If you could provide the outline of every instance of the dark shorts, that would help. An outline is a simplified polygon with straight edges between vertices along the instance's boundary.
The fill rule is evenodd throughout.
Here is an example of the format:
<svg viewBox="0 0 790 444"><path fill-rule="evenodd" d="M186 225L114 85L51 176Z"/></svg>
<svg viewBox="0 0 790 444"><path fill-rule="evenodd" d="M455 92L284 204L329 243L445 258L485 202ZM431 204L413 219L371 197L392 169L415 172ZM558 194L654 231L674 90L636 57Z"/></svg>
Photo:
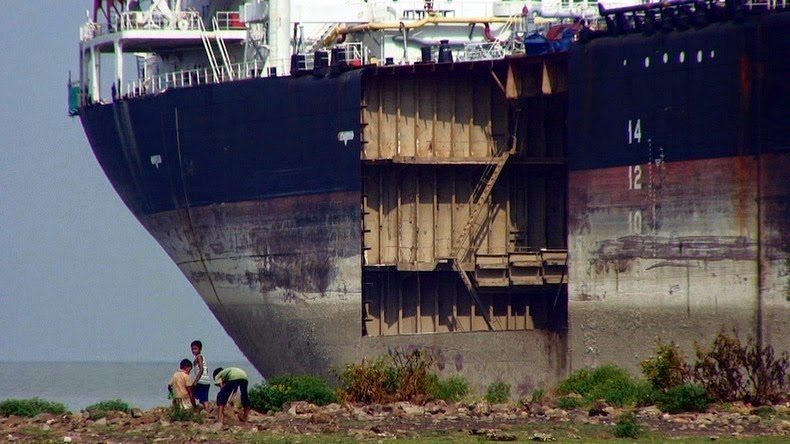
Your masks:
<svg viewBox="0 0 790 444"><path fill-rule="evenodd" d="M209 392L210 384L197 384L194 388L194 397L198 403L204 403L208 402L209 398Z"/></svg>
<svg viewBox="0 0 790 444"><path fill-rule="evenodd" d="M217 396L217 406L225 406L230 396L234 390L239 389L241 398L242 406L245 407L249 407L250 403L248 393L248 380L244 379L239 379L235 380L227 381L220 390Z"/></svg>

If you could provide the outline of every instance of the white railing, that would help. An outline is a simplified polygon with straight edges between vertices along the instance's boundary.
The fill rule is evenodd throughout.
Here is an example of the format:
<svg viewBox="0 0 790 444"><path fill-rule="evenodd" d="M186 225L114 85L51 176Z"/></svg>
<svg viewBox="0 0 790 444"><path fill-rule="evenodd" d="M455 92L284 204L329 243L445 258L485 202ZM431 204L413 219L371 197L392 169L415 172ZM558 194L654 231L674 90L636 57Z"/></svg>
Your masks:
<svg viewBox="0 0 790 444"><path fill-rule="evenodd" d="M309 53L307 54L302 54L300 57L296 59L296 66L291 67L298 71L310 71L314 69L314 62L315 60L314 53Z"/></svg>
<svg viewBox="0 0 790 444"><path fill-rule="evenodd" d="M172 72L131 81L127 83L123 92L124 97L133 97L160 93L169 89L191 87L195 86L229 82L237 80L288 75L285 71L286 61L270 61L266 63L257 60L255 61L238 63L227 66L227 70L221 70L216 77L210 67Z"/></svg>
<svg viewBox="0 0 790 444"><path fill-rule="evenodd" d="M447 0L433 0L430 14L450 17L491 16L493 12L492 2L488 1L455 3ZM398 18L419 20L429 13L424 0L402 0L391 5L398 11Z"/></svg>
<svg viewBox="0 0 790 444"><path fill-rule="evenodd" d="M368 48L364 46L362 42L353 42L340 45L336 45L336 48L345 48L343 62L349 66L355 67L367 64L369 52ZM335 61L331 62L335 64Z"/></svg>
<svg viewBox="0 0 790 444"><path fill-rule="evenodd" d="M89 21L89 22L83 24L80 28L80 41L83 42L87 41L105 33L102 24Z"/></svg>
<svg viewBox="0 0 790 444"><path fill-rule="evenodd" d="M748 0L745 4L748 9L766 9L770 10L787 8L790 3L790 1L786 0Z"/></svg>
<svg viewBox="0 0 790 444"><path fill-rule="evenodd" d="M201 15L196 11L184 11L174 15L157 12L128 11L115 16L110 23L87 22L81 26L80 38L83 42L102 35L125 31L159 31L163 30L180 31L200 31ZM215 16L218 24L214 30L242 30L246 29L244 24L239 21L239 13L231 11L218 11Z"/></svg>
<svg viewBox="0 0 790 444"><path fill-rule="evenodd" d="M275 60L271 59L264 63L258 60L233 64L216 72L210 67L172 72L129 81L122 92L122 97L134 97L160 93L169 89L190 87L209 84L222 83L253 78L259 78L291 75L286 70L291 60ZM342 45L344 55L342 60L347 66L354 67L362 66L369 63L369 50L360 41ZM299 63L298 70L312 70L314 65L314 54L307 54Z"/></svg>
<svg viewBox="0 0 790 444"><path fill-rule="evenodd" d="M135 11L121 13L119 22L121 31L132 30L179 30L181 31L198 30L200 17L199 13L195 11L187 11L178 13L175 18L170 14L166 14L159 12L151 12L151 13Z"/></svg>
<svg viewBox="0 0 790 444"><path fill-rule="evenodd" d="M487 60L504 58L506 54L502 45L497 42L481 42L479 43L469 43L464 45L464 60L474 61L475 60Z"/></svg>

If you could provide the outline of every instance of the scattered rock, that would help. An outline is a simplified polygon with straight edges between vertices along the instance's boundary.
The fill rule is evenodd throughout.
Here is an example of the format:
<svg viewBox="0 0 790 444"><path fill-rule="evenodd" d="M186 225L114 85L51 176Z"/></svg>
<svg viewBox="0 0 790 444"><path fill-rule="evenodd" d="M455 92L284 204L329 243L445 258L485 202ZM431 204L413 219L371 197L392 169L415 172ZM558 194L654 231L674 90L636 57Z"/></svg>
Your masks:
<svg viewBox="0 0 790 444"><path fill-rule="evenodd" d="M568 412L562 409L548 409L545 414L546 417L550 419L559 420L564 420L568 418Z"/></svg>
<svg viewBox="0 0 790 444"><path fill-rule="evenodd" d="M228 425L220 424L206 412L201 412L204 423L170 422L168 409L136 410L116 418L111 415L93 421L83 414L43 415L34 418L0 417L0 442L29 442L37 440L39 430L47 432L53 437L49 442L104 442L108 443L183 442L205 443L223 440L222 433L228 433L228 440L239 442L259 439L248 435L264 431L269 435L289 436L348 433L362 440L379 440L416 437L427 431L446 433L467 430L486 441L513 441L520 437L507 429L514 426L521 430L529 424L537 425L529 439L537 441L555 441L553 435L541 432L561 422L566 423L569 431L563 438L585 439L574 426L586 424L612 425L624 410L611 407L602 402L596 403L591 410L574 409L569 411L533 404L527 409L511 404L490 404L486 402L459 404L436 401L421 405L406 403L371 405L335 404L322 407L303 402L290 404L286 411L268 415L252 412L247 424L235 421L235 415L228 415ZM686 437L708 437L712 440L732 436L747 440L755 437L790 435L789 407L777 406L773 416L762 416L749 406L732 410L718 405L703 413L663 414L655 407L640 408L636 413L641 425L647 430L665 435L672 439ZM120 438L126 431L135 431L134 439ZM759 412L765 414L771 410L764 409Z"/></svg>
<svg viewBox="0 0 790 444"><path fill-rule="evenodd" d="M398 407L406 414L413 416L419 416L425 414L425 408L420 406L416 406L406 403L403 404Z"/></svg>
<svg viewBox="0 0 790 444"><path fill-rule="evenodd" d="M293 402L288 410L288 413L293 416L314 414L320 410L320 407L310 403L303 401L297 401Z"/></svg>
<svg viewBox="0 0 790 444"><path fill-rule="evenodd" d="M545 442L555 441L556 440L552 435L544 433L536 433L538 432L534 433L531 439L532 441Z"/></svg>
<svg viewBox="0 0 790 444"><path fill-rule="evenodd" d="M601 408L597 408L593 407L595 408L590 409L588 413L588 416L592 417L599 416L609 416L609 412Z"/></svg>

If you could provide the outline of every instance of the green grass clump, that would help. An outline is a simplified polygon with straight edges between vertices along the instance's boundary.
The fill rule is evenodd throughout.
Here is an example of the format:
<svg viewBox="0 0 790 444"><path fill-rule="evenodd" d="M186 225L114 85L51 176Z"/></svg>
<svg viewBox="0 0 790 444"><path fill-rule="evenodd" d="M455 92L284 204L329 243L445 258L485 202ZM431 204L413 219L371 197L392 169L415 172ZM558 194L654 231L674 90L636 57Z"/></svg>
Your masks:
<svg viewBox="0 0 790 444"><path fill-rule="evenodd" d="M530 400L530 402L539 404L543 402L545 398L546 394L545 390L541 388L536 388L532 393Z"/></svg>
<svg viewBox="0 0 790 444"><path fill-rule="evenodd" d="M106 416L107 412L116 412L129 413L131 410L130 406L125 402L119 399L107 400L96 403L86 407L85 411L89 414L90 418L94 420Z"/></svg>
<svg viewBox="0 0 790 444"><path fill-rule="evenodd" d="M614 436L618 438L624 438L637 439L643 432L642 428L638 424L634 415L632 412L625 412L620 418L616 424L614 431Z"/></svg>
<svg viewBox="0 0 790 444"><path fill-rule="evenodd" d="M569 396L561 396L558 401L558 407L565 410L572 410L580 407L584 404L583 400L579 397Z"/></svg>
<svg viewBox="0 0 790 444"><path fill-rule="evenodd" d="M607 364L590 370L586 369L579 370L570 375L568 379L562 382L558 388L558 394L563 395L574 393L581 395L586 405L591 404L597 400L603 399L612 406L619 407L630 405L646 405L651 403L657 395L651 385L646 381L633 378L626 370L611 364Z"/></svg>
<svg viewBox="0 0 790 444"><path fill-rule="evenodd" d="M488 402L494 404L507 402L510 398L510 391L511 387L509 384L499 381L497 381L488 386L485 398Z"/></svg>
<svg viewBox="0 0 790 444"><path fill-rule="evenodd" d="M659 397L657 404L658 408L663 412L672 414L684 412L702 412L707 409L709 402L706 388L699 384L691 384L679 385L669 389L666 393Z"/></svg>
<svg viewBox="0 0 790 444"><path fill-rule="evenodd" d="M777 409L772 406L760 406L755 408L750 411L750 414L759 416L764 419L768 419L778 414Z"/></svg>
<svg viewBox="0 0 790 444"><path fill-rule="evenodd" d="M455 375L443 380L437 380L434 389L433 395L435 398L447 401L458 402L470 393L470 386L468 381L460 375Z"/></svg>
<svg viewBox="0 0 790 444"><path fill-rule="evenodd" d="M326 405L333 402L337 402L338 398L334 390L330 388L327 382L319 377L311 375L303 375L297 376L286 375L273 378L267 382L253 386L249 392L251 407L259 412L280 411L287 402L304 401L317 405Z"/></svg>
<svg viewBox="0 0 790 444"><path fill-rule="evenodd" d="M175 422L188 422L201 423L203 422L203 418L199 412L191 408L187 409L182 408L178 406L171 406L169 410L169 417L170 421Z"/></svg>
<svg viewBox="0 0 790 444"><path fill-rule="evenodd" d="M64 404L49 401L38 398L33 398L29 399L11 399L0 402L0 415L7 416L33 417L41 413L49 413L55 415L65 414L67 410Z"/></svg>

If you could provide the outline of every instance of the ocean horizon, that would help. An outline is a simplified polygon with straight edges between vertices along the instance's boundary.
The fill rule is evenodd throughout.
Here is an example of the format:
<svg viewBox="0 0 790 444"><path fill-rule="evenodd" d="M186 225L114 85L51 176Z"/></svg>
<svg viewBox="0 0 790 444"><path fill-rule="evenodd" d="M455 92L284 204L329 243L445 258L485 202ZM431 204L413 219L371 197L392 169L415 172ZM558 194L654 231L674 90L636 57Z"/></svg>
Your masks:
<svg viewBox="0 0 790 444"><path fill-rule="evenodd" d="M167 386L172 376L178 369L179 360L173 362L157 361L0 361L0 400L39 398L64 404L72 412L83 410L88 406L102 401L119 399L127 403L131 407L146 410L159 406L168 406L170 402L167 398ZM248 374L251 386L261 382L265 379L247 362L229 361L208 362L211 371L217 367L238 367L244 369ZM217 387L212 386L210 390L210 399L214 400L218 391Z"/></svg>

